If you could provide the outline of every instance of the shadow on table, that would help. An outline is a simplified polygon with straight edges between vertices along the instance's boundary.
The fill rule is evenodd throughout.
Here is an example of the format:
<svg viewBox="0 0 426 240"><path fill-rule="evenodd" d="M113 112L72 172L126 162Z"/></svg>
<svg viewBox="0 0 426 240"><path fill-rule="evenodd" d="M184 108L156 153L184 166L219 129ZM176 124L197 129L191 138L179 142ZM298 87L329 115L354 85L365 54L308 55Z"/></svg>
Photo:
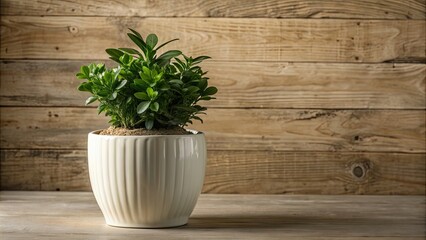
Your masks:
<svg viewBox="0 0 426 240"><path fill-rule="evenodd" d="M294 227L299 225L308 226L318 226L320 225L326 227L332 225L334 226L339 225L355 225L367 222L371 222L372 218L361 218L357 217L355 218L331 216L306 216L284 215L269 215L249 216L241 214L242 215L216 216L198 216L190 218L188 224L182 227L191 228L267 228L285 228Z"/></svg>

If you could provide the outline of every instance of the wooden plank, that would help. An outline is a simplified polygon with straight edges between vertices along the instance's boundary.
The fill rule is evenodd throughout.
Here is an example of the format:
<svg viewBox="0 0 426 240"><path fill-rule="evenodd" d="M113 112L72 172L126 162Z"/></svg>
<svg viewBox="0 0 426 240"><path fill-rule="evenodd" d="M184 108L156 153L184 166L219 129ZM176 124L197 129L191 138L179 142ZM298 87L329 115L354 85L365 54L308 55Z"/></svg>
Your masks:
<svg viewBox="0 0 426 240"><path fill-rule="evenodd" d="M87 156L86 151L78 150L65 150L61 151L51 150L37 150L1 150L0 175L0 189L5 190L33 190L56 191L91 191L87 167Z"/></svg>
<svg viewBox="0 0 426 240"><path fill-rule="evenodd" d="M248 107L263 108L337 108L356 109L365 108L372 109L376 108L385 109L425 109L426 105L425 91L426 71L426 64L357 64L313 63L240 62L217 62L211 61L203 64L204 69L209 70L210 84L217 86L220 90L215 101L206 102L207 107L221 107L244 108ZM52 60L8 60L0 62L0 105L5 106L82 106L88 95L75 90L81 81L75 78L75 73L79 71L80 65L89 64L91 61L69 60L60 61ZM115 65L107 62L111 66Z"/></svg>
<svg viewBox="0 0 426 240"><path fill-rule="evenodd" d="M394 194L413 194L424 195L426 179L425 154L359 153L307 152L246 151L212 151L209 155L209 163L207 169L205 183L203 191L209 193L239 193L243 194L254 193L270 194L274 193L283 194Z"/></svg>
<svg viewBox="0 0 426 240"><path fill-rule="evenodd" d="M425 112L421 110L317 110L262 109L210 109L204 119L206 124L194 124L190 128L197 129L206 133L209 150L261 150L272 151L276 150L289 151L360 151L383 152L425 152ZM38 148L85 149L87 133L93 130L107 127L107 118L96 115L96 109L90 108L53 108L1 107L0 112L2 117L1 126L1 148Z"/></svg>
<svg viewBox="0 0 426 240"><path fill-rule="evenodd" d="M425 195L426 172L425 165L425 154L353 153L310 152L232 151L209 151L207 168L203 191L205 193L272 194L370 194ZM0 181L2 190L85 191L91 191L88 175L86 150L33 150L1 150Z"/></svg>
<svg viewBox="0 0 426 240"><path fill-rule="evenodd" d="M426 22L421 20L335 20L277 19L235 19L153 18L129 17L59 17L3 16L1 20L1 58L6 59L24 58L72 59L107 59L104 48L132 46L126 35L128 27L140 30L144 36L152 32L157 33L162 41L180 37L180 41L173 43L170 47L181 49L188 55L208 55L219 61L290 61L313 62L317 61L330 62L383 62L388 61L425 62L425 32Z"/></svg>
<svg viewBox="0 0 426 240"><path fill-rule="evenodd" d="M385 0L381 1L369 0L349 0L345 1L327 0L318 1L310 0L293 1L289 0L249 0L236 3L230 0L177 0L173 1L159 0L154 2L147 0L102 1L96 0L81 0L55 1L37 0L29 2L22 0L2 0L1 15L50 15L61 16L65 15L74 16L122 16L161 17L249 17L262 18L266 17L275 18L347 18L370 19L425 19L425 0Z"/></svg>
<svg viewBox="0 0 426 240"><path fill-rule="evenodd" d="M209 194L201 195L187 225L177 228L156 230L115 228L106 226L92 193L64 192L0 192L0 223L2 227L2 235L10 239L90 239L134 239L138 238L151 239L181 239L294 239L343 239L347 240L362 239L425 239L425 196L332 196L310 195L305 196L277 195L225 195Z"/></svg>

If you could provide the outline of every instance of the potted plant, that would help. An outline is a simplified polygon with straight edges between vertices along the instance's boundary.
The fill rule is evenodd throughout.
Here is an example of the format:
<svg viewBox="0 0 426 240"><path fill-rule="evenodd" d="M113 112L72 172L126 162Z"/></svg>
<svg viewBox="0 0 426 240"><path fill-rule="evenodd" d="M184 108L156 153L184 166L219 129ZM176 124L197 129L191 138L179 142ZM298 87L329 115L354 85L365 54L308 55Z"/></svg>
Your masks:
<svg viewBox="0 0 426 240"><path fill-rule="evenodd" d="M193 130L183 129L194 120L203 121L198 115L205 114L206 107L198 105L198 101L209 101L216 92L218 88L208 86L208 78L198 64L210 57L200 56L195 58L184 56L180 50L170 50L158 55L159 50L167 44L178 39L174 39L157 46L158 40L156 34L150 34L145 39L135 30L130 29L128 36L141 50L131 48L105 49L111 59L120 65L109 70L104 64L93 64L82 66L76 78L87 80L80 84L78 89L93 94L86 101L86 105L98 101L98 114L103 113L110 118L111 128L94 131L88 134L88 160L90 180L94 195L108 225L122 227L155 228L179 226L186 224L199 196L203 184L206 162L206 146L204 134Z"/></svg>

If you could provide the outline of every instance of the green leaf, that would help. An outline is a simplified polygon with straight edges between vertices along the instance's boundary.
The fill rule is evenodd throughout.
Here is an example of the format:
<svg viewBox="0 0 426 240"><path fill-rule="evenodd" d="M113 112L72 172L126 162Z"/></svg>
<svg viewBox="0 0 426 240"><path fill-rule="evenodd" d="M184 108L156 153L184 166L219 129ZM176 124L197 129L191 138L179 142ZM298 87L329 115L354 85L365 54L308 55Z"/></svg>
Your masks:
<svg viewBox="0 0 426 240"><path fill-rule="evenodd" d="M109 100L115 100L117 97L117 92L116 91L114 92L110 95Z"/></svg>
<svg viewBox="0 0 426 240"><path fill-rule="evenodd" d="M129 55L125 53L118 59L122 62L122 63L126 65L130 63L132 59L130 58L133 58Z"/></svg>
<svg viewBox="0 0 426 240"><path fill-rule="evenodd" d="M121 71L120 67L119 67L115 69L113 69L113 74L114 72L113 76L113 80L116 80L118 77Z"/></svg>
<svg viewBox="0 0 426 240"><path fill-rule="evenodd" d="M88 105L91 103L92 103L98 99L96 96L92 96L87 99L85 104Z"/></svg>
<svg viewBox="0 0 426 240"><path fill-rule="evenodd" d="M170 59L157 59L156 62L156 64L162 67L164 67L170 64Z"/></svg>
<svg viewBox="0 0 426 240"><path fill-rule="evenodd" d="M177 71L176 67L172 65L167 66L169 67L172 73L176 73Z"/></svg>
<svg viewBox="0 0 426 240"><path fill-rule="evenodd" d="M136 54L142 56L142 54L138 51L132 48L117 48L120 50L129 54Z"/></svg>
<svg viewBox="0 0 426 240"><path fill-rule="evenodd" d="M170 43L174 41L179 40L178 38L174 39L173 39L162 44L155 49L156 50L157 50Z"/></svg>
<svg viewBox="0 0 426 240"><path fill-rule="evenodd" d="M152 83L151 80L150 76L142 72L139 72L139 74L142 80L147 83L150 84Z"/></svg>
<svg viewBox="0 0 426 240"><path fill-rule="evenodd" d="M144 74L148 76L152 75L151 74L151 71L148 67L144 66L142 68Z"/></svg>
<svg viewBox="0 0 426 240"><path fill-rule="evenodd" d="M144 51L142 52L146 52L147 47L145 42L140 38L136 35L129 33L127 34L132 41L142 50Z"/></svg>
<svg viewBox="0 0 426 240"><path fill-rule="evenodd" d="M196 105L192 106L196 109L198 110L196 111L204 111L208 109L205 107L203 107L199 105Z"/></svg>
<svg viewBox="0 0 426 240"><path fill-rule="evenodd" d="M145 121L145 128L149 130L153 128L154 122L154 120L150 119L149 119Z"/></svg>
<svg viewBox="0 0 426 240"><path fill-rule="evenodd" d="M179 64L182 68L185 68L186 64L182 62L179 58L174 58Z"/></svg>
<svg viewBox="0 0 426 240"><path fill-rule="evenodd" d="M149 96L145 93L143 92L137 92L133 95L137 98L143 100L150 100Z"/></svg>
<svg viewBox="0 0 426 240"><path fill-rule="evenodd" d="M200 90L199 89L199 88L195 86L191 86L187 88L187 93L189 94L194 93Z"/></svg>
<svg viewBox="0 0 426 240"><path fill-rule="evenodd" d="M79 91L85 91L90 92L92 91L91 84L89 83L83 82L85 83L81 83L78 88Z"/></svg>
<svg viewBox="0 0 426 240"><path fill-rule="evenodd" d="M178 50L171 50L169 51L168 51L159 56L157 59L165 59L170 60L170 59L178 56L182 54L182 52Z"/></svg>
<svg viewBox="0 0 426 240"><path fill-rule="evenodd" d="M202 97L198 100L208 100L206 101L213 99L217 99L215 97L205 96Z"/></svg>
<svg viewBox="0 0 426 240"><path fill-rule="evenodd" d="M87 76L86 78L85 74L79 72L79 73L76 74L77 78L80 79L87 79Z"/></svg>
<svg viewBox="0 0 426 240"><path fill-rule="evenodd" d="M151 102L152 101L144 101L140 103L137 107L137 113L140 114L144 113L149 107Z"/></svg>
<svg viewBox="0 0 426 240"><path fill-rule="evenodd" d="M112 73L108 71L109 72L105 72L104 75L103 79L107 82L105 83L111 83L113 79L113 77Z"/></svg>
<svg viewBox="0 0 426 240"><path fill-rule="evenodd" d="M133 33L138 37L143 40L142 36L139 34L141 33L139 33L133 29L131 28L129 28L130 32L131 30L132 32Z"/></svg>
<svg viewBox="0 0 426 240"><path fill-rule="evenodd" d="M100 103L97 109L98 109L98 115L104 111L106 110L107 107L108 106L102 103Z"/></svg>
<svg viewBox="0 0 426 240"><path fill-rule="evenodd" d="M118 90L122 88L126 85L127 81L128 80L124 80L120 82L120 83L116 88L116 90Z"/></svg>
<svg viewBox="0 0 426 240"><path fill-rule="evenodd" d="M198 86L202 91L205 90L208 84L207 80L205 79L201 79L198 84Z"/></svg>
<svg viewBox="0 0 426 240"><path fill-rule="evenodd" d="M196 116L192 116L192 118L198 120L202 123L203 123L203 121L200 117Z"/></svg>
<svg viewBox="0 0 426 240"><path fill-rule="evenodd" d="M101 90L96 92L97 95L101 97L106 97L111 93L107 91L108 90L102 89Z"/></svg>
<svg viewBox="0 0 426 240"><path fill-rule="evenodd" d="M157 112L159 109L159 103L158 102L154 102L154 103L150 105L150 109L155 112Z"/></svg>
<svg viewBox="0 0 426 240"><path fill-rule="evenodd" d="M173 63L172 63L179 71L181 74L183 72L183 68L179 63L175 62ZM177 59L176 57L175 59Z"/></svg>
<svg viewBox="0 0 426 240"><path fill-rule="evenodd" d="M152 49L154 49L155 46L158 42L158 37L154 34L149 34L146 39L146 44Z"/></svg>
<svg viewBox="0 0 426 240"><path fill-rule="evenodd" d="M184 84L181 80L177 79L173 79L168 82L171 84L176 84L183 85Z"/></svg>
<svg viewBox="0 0 426 240"><path fill-rule="evenodd" d="M158 92L153 90L150 86L146 91L151 100L153 100L158 96Z"/></svg>
<svg viewBox="0 0 426 240"><path fill-rule="evenodd" d="M88 78L89 78L90 72L90 70L88 66L82 66L80 70L81 73L84 74L85 77Z"/></svg>
<svg viewBox="0 0 426 240"><path fill-rule="evenodd" d="M117 49L109 48L105 50L107 53L108 54L112 57L116 59L119 59L124 53L121 51Z"/></svg>
<svg viewBox="0 0 426 240"><path fill-rule="evenodd" d="M120 64L121 64L121 62L118 58L110 57L108 58L110 59Z"/></svg>
<svg viewBox="0 0 426 240"><path fill-rule="evenodd" d="M174 108L188 112L196 112L197 110L197 109L192 107L186 106L182 106L176 105L178 106L173 106L173 108Z"/></svg>
<svg viewBox="0 0 426 240"><path fill-rule="evenodd" d="M208 56L198 56L200 57L196 57L195 60L194 58L192 63L195 64L199 63L203 61L212 58Z"/></svg>
<svg viewBox="0 0 426 240"><path fill-rule="evenodd" d="M215 87L209 87L205 89L203 93L203 95L213 95L217 93L218 89Z"/></svg>
<svg viewBox="0 0 426 240"><path fill-rule="evenodd" d="M157 81L161 80L164 74L163 72L160 73L155 75L154 80Z"/></svg>

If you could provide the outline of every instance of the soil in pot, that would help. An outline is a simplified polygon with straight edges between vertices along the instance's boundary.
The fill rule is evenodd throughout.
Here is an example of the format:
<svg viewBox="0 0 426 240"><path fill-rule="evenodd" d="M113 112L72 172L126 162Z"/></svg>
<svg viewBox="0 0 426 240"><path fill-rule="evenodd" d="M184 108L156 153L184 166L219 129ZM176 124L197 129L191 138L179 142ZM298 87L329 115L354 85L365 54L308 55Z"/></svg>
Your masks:
<svg viewBox="0 0 426 240"><path fill-rule="evenodd" d="M139 129L130 129L115 127L110 127L106 129L101 130L99 134L101 135L105 135L126 136L133 136L154 135L181 135L194 134L180 127L167 128L163 129L153 129L149 130L141 128Z"/></svg>

